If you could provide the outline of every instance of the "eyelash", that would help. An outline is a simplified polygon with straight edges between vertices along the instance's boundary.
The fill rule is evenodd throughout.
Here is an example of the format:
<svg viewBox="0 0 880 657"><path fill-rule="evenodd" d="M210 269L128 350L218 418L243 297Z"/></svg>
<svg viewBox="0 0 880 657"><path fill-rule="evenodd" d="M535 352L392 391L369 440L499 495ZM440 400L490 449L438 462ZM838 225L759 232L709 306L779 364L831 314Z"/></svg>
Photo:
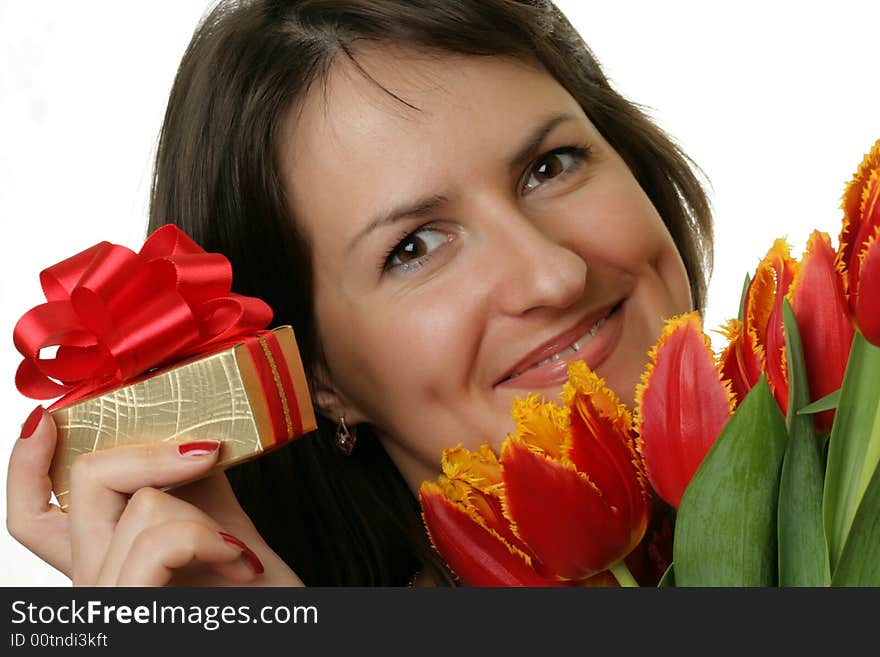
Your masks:
<svg viewBox="0 0 880 657"><path fill-rule="evenodd" d="M380 268L380 273L385 273L396 268L391 264L392 259L395 254L406 241L422 231L431 230L442 230L434 225L429 223L420 226L415 230L409 231L405 231L393 242L393 246L388 250L381 262ZM418 260L396 266L399 269L410 271L421 268L430 257L430 253Z"/></svg>
<svg viewBox="0 0 880 657"><path fill-rule="evenodd" d="M534 190L522 191L523 186L528 180L537 164L554 155L572 155L576 160L572 166L551 181L571 173L579 169L590 155L591 147L587 144L565 146L547 151L531 162L517 185L524 195ZM391 264L392 257L408 239L425 230L442 230L434 225L430 223L419 226L416 230L405 231L393 242L393 246L384 254L379 269L380 274L386 273L396 268L408 271L420 269L431 258L431 253L425 254L421 259L395 266Z"/></svg>
<svg viewBox="0 0 880 657"><path fill-rule="evenodd" d="M571 145L553 149L544 153L534 160L529 166L520 181L519 186L521 190L534 170L537 164L554 155L572 155L575 159L574 165L552 180L555 180L562 176L565 176L578 170L588 158L591 152L591 147L587 144L580 145ZM531 194L531 190L522 192Z"/></svg>

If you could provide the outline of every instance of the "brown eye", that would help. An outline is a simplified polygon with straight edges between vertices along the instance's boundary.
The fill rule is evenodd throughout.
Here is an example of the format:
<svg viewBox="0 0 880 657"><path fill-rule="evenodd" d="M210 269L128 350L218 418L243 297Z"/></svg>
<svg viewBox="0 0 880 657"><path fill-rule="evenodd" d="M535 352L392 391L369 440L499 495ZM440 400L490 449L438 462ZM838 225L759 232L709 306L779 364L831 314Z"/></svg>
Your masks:
<svg viewBox="0 0 880 657"><path fill-rule="evenodd" d="M540 182L550 179L558 175L564 170L564 166L561 160L561 156L557 154L553 154L540 161L533 170L534 177Z"/></svg>
<svg viewBox="0 0 880 657"><path fill-rule="evenodd" d="M423 256L427 253L428 248L424 240L416 236L411 236L402 242L395 254L400 262L405 263Z"/></svg>
<svg viewBox="0 0 880 657"><path fill-rule="evenodd" d="M403 238L390 253L384 265L384 269L405 268L417 265L429 256L436 249L452 239L451 235L441 229L425 226Z"/></svg>
<svg viewBox="0 0 880 657"><path fill-rule="evenodd" d="M578 168L586 158L587 150L582 148L566 148L547 153L535 162L528 171L528 176L523 186L523 192L530 192L543 184Z"/></svg>

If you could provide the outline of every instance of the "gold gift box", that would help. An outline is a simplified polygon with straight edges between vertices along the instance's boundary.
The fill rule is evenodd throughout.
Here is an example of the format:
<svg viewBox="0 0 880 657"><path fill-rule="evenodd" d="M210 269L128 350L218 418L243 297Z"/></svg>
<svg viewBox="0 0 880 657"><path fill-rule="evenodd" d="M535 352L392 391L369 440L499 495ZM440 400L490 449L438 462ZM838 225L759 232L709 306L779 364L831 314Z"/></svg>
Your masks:
<svg viewBox="0 0 880 657"><path fill-rule="evenodd" d="M302 364L292 328L285 326L274 329L269 336L255 336L224 350L200 356L150 374L145 378L97 396L51 411L58 429L56 449L50 469L53 491L62 509L66 509L69 486L69 471L72 460L80 454L126 445L137 445L160 441L179 443L205 439L222 441L216 469L224 469L253 458L314 430L316 421Z"/></svg>

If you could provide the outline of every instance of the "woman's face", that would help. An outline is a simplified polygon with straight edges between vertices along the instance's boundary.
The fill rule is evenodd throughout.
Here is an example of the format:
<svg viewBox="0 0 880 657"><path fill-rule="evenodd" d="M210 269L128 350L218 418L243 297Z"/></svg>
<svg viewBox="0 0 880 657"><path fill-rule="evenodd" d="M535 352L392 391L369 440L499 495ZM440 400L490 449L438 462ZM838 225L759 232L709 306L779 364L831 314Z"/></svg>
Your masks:
<svg viewBox="0 0 880 657"><path fill-rule="evenodd" d="M344 412L347 422L371 421L411 488L437 476L443 447L488 441L497 449L513 425L509 412L513 398L537 391L554 400L561 390L569 360L583 359L630 405L649 350L659 335L663 319L691 309L688 279L678 251L657 212L620 157L599 134L573 97L546 72L505 58L434 57L379 49L358 54L365 71L400 100L395 100L347 62L336 63L324 87L316 83L298 114L292 113L286 125L282 164L289 201L312 244L317 322L335 395L316 396L330 418Z"/></svg>

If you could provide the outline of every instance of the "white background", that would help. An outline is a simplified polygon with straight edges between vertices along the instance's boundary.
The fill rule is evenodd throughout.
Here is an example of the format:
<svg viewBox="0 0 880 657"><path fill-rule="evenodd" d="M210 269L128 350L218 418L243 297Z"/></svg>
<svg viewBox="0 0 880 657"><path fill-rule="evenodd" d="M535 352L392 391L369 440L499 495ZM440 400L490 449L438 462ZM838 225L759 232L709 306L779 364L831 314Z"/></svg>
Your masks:
<svg viewBox="0 0 880 657"><path fill-rule="evenodd" d="M558 0L558 4L585 37L620 92L645 107L707 174L716 217L716 264L705 325L713 329L736 311L741 283L776 237L787 237L799 255L812 228L828 231L836 245L842 188L880 133L880 85L877 81L878 2L683 2L593 2ZM13 377L20 358L12 343L12 329L19 315L42 301L38 271L103 239L138 249L144 237L151 160L168 93L179 59L208 0L169 0L147 3L86 0L80 2L0 0L0 339L6 343L0 350L0 458L5 492L5 464L22 422L35 404L15 391ZM69 585L68 581L0 531L0 586ZM0 508L5 509L5 493L0 491Z"/></svg>

